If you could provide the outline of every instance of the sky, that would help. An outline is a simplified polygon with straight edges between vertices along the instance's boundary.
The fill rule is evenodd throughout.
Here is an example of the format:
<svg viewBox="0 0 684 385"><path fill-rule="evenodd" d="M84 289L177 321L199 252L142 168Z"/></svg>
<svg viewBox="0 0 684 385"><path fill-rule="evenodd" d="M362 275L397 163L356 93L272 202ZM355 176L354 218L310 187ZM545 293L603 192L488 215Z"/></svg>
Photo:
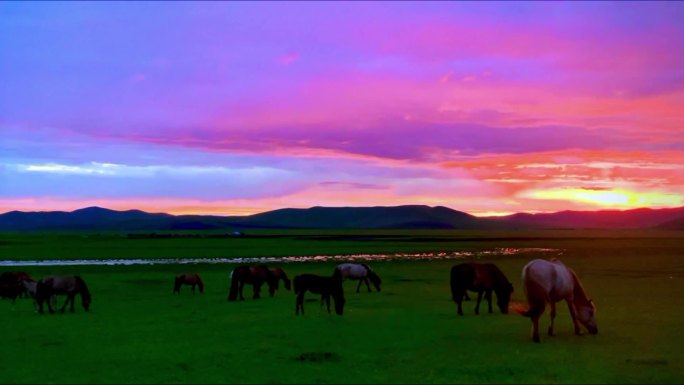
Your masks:
<svg viewBox="0 0 684 385"><path fill-rule="evenodd" d="M524 212L675 207L684 205L684 2L187 2L0 2L0 212L70 210L89 206L187 214L246 215L285 207L346 206L440 205L482 216Z"/></svg>

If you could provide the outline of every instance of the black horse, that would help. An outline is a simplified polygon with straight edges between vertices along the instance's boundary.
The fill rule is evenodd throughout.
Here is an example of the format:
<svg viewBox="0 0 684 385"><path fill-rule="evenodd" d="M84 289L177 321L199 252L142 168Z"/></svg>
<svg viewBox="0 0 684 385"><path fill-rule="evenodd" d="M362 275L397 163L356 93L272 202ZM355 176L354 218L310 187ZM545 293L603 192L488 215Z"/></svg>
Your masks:
<svg viewBox="0 0 684 385"><path fill-rule="evenodd" d="M492 313L492 305L491 303L492 291L496 292L497 300L497 304L503 314L507 314L513 287L501 270L496 265L489 263L482 264L481 263L465 263L453 266L450 275L450 282L452 297L454 301L458 306L458 314L463 316L462 305L462 301L465 295L467 299L467 289L478 293L477 303L475 309L475 314L479 314L479 308L483 294L488 302L488 307L489 313Z"/></svg>
<svg viewBox="0 0 684 385"><path fill-rule="evenodd" d="M321 295L321 300L326 304L328 313L330 313L330 297L332 296L334 301L336 314L342 316L344 307L346 301L344 295L342 283L339 277L331 276L322 276L311 274L301 274L294 277L294 292L297 296L296 301L296 310L295 314L298 315L300 310L304 315L304 295L306 291Z"/></svg>
<svg viewBox="0 0 684 385"><path fill-rule="evenodd" d="M251 284L253 287L253 299L259 299L261 287L264 283L268 283L270 296L273 297L278 287L279 280L283 280L286 290L291 290L291 284L289 279L283 270L279 268L271 269L264 265L252 266L242 265L235 268L231 274L231 284L228 296L228 301L234 301L238 299L244 300L243 294L244 284Z"/></svg>
<svg viewBox="0 0 684 385"><path fill-rule="evenodd" d="M67 297L60 311L64 313L67 304L71 303L70 312L74 313L74 297L80 293L83 308L88 312L92 299L88 287L80 276L50 276L37 282L36 289L36 300L38 307L39 313L43 314L43 303L47 302L48 308L50 313L54 313L52 305L52 298L56 295L66 295Z"/></svg>

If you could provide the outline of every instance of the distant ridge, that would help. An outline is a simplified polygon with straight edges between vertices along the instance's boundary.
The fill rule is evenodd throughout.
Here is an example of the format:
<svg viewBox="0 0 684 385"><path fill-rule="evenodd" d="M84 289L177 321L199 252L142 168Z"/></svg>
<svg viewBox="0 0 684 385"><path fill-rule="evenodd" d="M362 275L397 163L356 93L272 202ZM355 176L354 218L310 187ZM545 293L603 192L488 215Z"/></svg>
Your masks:
<svg viewBox="0 0 684 385"><path fill-rule="evenodd" d="M551 228L562 229L578 228L589 229L637 229L656 228L676 230L684 230L684 208L650 209L583 211L563 211L554 213L534 214L520 213L502 217L478 217L442 206L433 207L422 205L405 205L400 206L350 207L314 207L306 209L286 208L248 216L173 215L164 213L149 213L138 210L117 211L99 207L89 207L68 212L59 211L45 212L28 212L14 211L0 214L0 231L90 231L119 230L124 231L234 229L257 228L303 229L467 229L482 230L547 229Z"/></svg>

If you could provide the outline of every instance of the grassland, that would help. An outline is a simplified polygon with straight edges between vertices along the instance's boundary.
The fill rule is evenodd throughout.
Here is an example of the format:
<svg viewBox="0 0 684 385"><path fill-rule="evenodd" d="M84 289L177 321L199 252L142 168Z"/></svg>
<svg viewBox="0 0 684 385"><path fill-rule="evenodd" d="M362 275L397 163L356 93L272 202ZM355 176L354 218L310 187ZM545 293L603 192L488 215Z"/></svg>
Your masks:
<svg viewBox="0 0 684 385"><path fill-rule="evenodd" d="M263 237L231 238L128 239L117 234L4 234L0 236L0 259L262 256L469 250L489 250L499 247L534 247L562 249L561 259L577 271L598 307L599 335L574 337L566 306L559 306L556 337L543 336L541 345L530 341L530 321L515 314L473 315L474 302L465 303L465 316L458 318L448 290L448 270L456 261L379 261L371 264L384 280L382 293L355 293L355 283L346 283L347 306L343 317L321 313L317 300L305 302L306 316L294 317L294 295L281 287L275 297L232 303L226 301L231 265L195 265L0 267L0 271L23 269L37 278L48 274L77 273L83 276L93 292L93 306L88 314L78 307L75 314L37 316L29 300L0 301L3 346L0 350L0 383L680 383L684 381L684 310L680 299L684 289L684 240L681 233L607 232L474 233L442 232L262 232ZM485 259L498 265L515 285L514 299L521 300L520 269L538 253L490 256ZM192 294L184 287L180 296L171 295L173 275L188 270L199 271L208 286L205 294ZM304 272L330 274L333 262L281 264L290 276ZM545 315L542 326L549 325Z"/></svg>

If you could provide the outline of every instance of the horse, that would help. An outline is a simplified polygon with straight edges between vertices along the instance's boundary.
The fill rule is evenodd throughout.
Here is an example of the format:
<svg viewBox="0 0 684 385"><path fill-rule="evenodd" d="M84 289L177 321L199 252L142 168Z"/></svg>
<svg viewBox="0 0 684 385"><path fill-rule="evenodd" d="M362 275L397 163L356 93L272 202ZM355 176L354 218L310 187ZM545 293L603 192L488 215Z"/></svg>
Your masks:
<svg viewBox="0 0 684 385"><path fill-rule="evenodd" d="M348 278L352 280L357 280L359 281L356 292L358 293L362 283L365 283L369 292L372 292L368 281L371 281L378 292L381 292L381 278L365 263L360 264L346 263L337 265L333 274L343 281Z"/></svg>
<svg viewBox="0 0 684 385"><path fill-rule="evenodd" d="M291 282L284 270L280 268L274 268L272 269L268 269L269 273L267 277L267 282L269 286L269 291L270 297L274 296L275 292L278 288L280 280L283 280L284 284L286 290L291 290Z"/></svg>
<svg viewBox="0 0 684 385"><path fill-rule="evenodd" d="M191 286L193 294L195 291L195 287L198 286L199 288L199 292L202 293L204 292L204 284L199 274L195 273L184 273L175 277L174 283L174 287L173 294L180 294L180 289L183 284Z"/></svg>
<svg viewBox="0 0 684 385"><path fill-rule="evenodd" d="M539 330L539 320L545 309L546 303L549 303L551 310L550 316L551 324L548 329L548 335L553 336L554 321L556 314L556 302L563 300L567 302L576 335L581 335L580 323L592 334L598 334L598 327L595 319L596 307L592 300L588 298L586 293L579 279L574 271L555 258L550 261L539 259L532 260L523 267L522 278L529 307L526 311L520 309L516 310L522 315L531 318L533 326L532 333L533 342L540 342Z"/></svg>
<svg viewBox="0 0 684 385"><path fill-rule="evenodd" d="M234 301L238 299L244 300L243 293L244 284L251 284L253 287L253 299L259 299L261 287L264 283L268 283L270 296L273 297L278 287L278 283L282 279L284 282L286 290L290 290L291 286L289 278L281 268L270 269L265 265L250 266L246 265L242 265L235 268L231 274L231 284L228 296L228 301Z"/></svg>
<svg viewBox="0 0 684 385"><path fill-rule="evenodd" d="M332 276L322 276L311 274L302 274L296 276L293 281L294 287L294 293L297 295L296 300L296 309L295 314L298 315L300 310L303 316L304 312L303 302L304 304L304 295L306 291L321 295L321 301L326 304L328 313L330 314L330 297L333 297L336 315L343 315L344 305L346 301L344 297L342 282L338 277Z"/></svg>
<svg viewBox="0 0 684 385"><path fill-rule="evenodd" d="M39 313L43 315L43 303L47 302L48 307L50 314L54 313L52 302L52 297L56 295L66 295L67 297L61 309L62 314L65 310L67 304L71 303L70 312L74 313L74 298L78 293L81 297L82 305L85 311L89 311L92 298L89 290L85 282L79 275L74 276L49 276L37 282L36 289L36 299Z"/></svg>
<svg viewBox="0 0 684 385"><path fill-rule="evenodd" d="M0 276L0 297L5 298L9 298L15 301L17 297L27 297L29 296L22 282L35 282L27 272L3 272Z"/></svg>
<svg viewBox="0 0 684 385"><path fill-rule="evenodd" d="M470 262L472 263L464 263L453 266L450 273L450 284L453 301L458 305L458 314L463 316L462 305L462 301L465 295L467 299L467 290L473 291L478 293L477 302L475 309L475 314L479 314L479 308L483 295L483 293L488 303L488 311L492 314L492 290L496 293L498 307L503 314L507 314L513 287L507 278L497 266L491 263L479 264L481 263Z"/></svg>

